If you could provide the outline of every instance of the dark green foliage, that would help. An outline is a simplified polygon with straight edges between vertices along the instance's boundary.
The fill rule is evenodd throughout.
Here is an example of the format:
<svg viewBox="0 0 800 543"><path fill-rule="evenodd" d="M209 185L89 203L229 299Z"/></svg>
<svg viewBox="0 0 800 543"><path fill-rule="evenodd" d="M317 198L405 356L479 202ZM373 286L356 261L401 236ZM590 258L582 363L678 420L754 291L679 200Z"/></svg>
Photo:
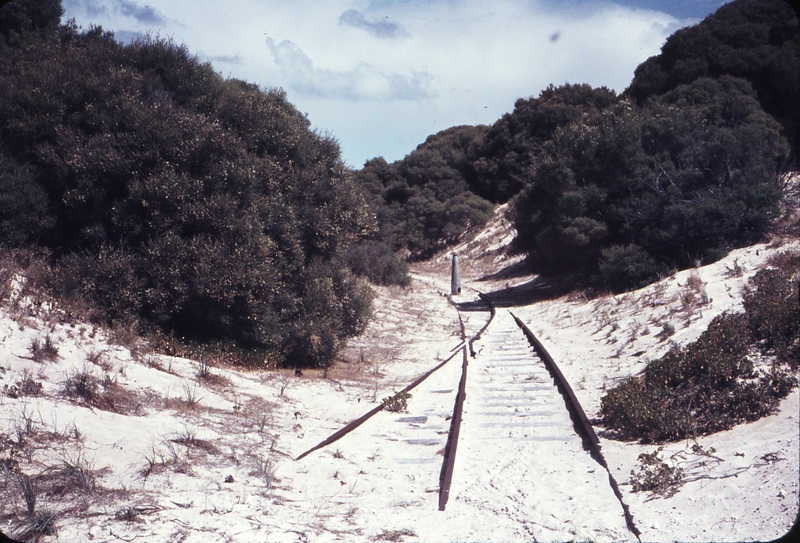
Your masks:
<svg viewBox="0 0 800 543"><path fill-rule="evenodd" d="M0 5L0 55L7 46L21 47L41 36L55 33L57 29L64 11L60 0L14 0Z"/></svg>
<svg viewBox="0 0 800 543"><path fill-rule="evenodd" d="M743 303L749 317L749 326L754 338L762 343L762 348L774 351L779 360L786 362L796 369L800 360L800 253L780 253L770 261L771 267L758 273L750 282L753 289L746 294Z"/></svg>
<svg viewBox="0 0 800 543"><path fill-rule="evenodd" d="M668 497L674 494L683 481L684 473L683 468L668 465L659 455L663 449L659 448L652 453L642 453L638 456L639 468L638 473L631 469L631 483L633 492L646 491L667 496Z"/></svg>
<svg viewBox="0 0 800 543"><path fill-rule="evenodd" d="M703 77L717 78L723 75L730 75L745 79L751 83L764 110L780 121L784 128L784 135L791 140L796 150L799 143L798 135L800 108L796 107L800 100L800 25L797 16L788 3L781 0L737 0L723 6L699 24L680 30L668 38L659 55L649 58L636 69L634 78L625 93L640 105L655 96L660 95Z"/></svg>
<svg viewBox="0 0 800 543"><path fill-rule="evenodd" d="M681 87L638 108L622 102L560 129L543 146L543 160L526 189L515 202L519 246L529 252L535 265L543 272L577 271L594 278L595 286L618 291L646 284L668 269L689 267L697 260L714 261L729 249L758 240L777 213L781 194L779 178L788 150L775 122L761 110L747 81L725 76L715 80L705 78Z"/></svg>
<svg viewBox="0 0 800 543"><path fill-rule="evenodd" d="M4 157L0 151L0 239L9 244L14 245L33 243L54 224L54 219L49 213L46 193L42 186L35 182L30 170L19 165L12 159Z"/></svg>
<svg viewBox="0 0 800 543"><path fill-rule="evenodd" d="M430 137L401 161L389 164L382 158L371 159L357 175L357 179L370 198L379 226L374 240L387 247L382 251L408 249L413 259L430 257L434 252L456 242L462 233L485 222L492 215L493 205L470 191L467 180L471 150L485 133L485 127L460 126L448 129Z"/></svg>
<svg viewBox="0 0 800 543"><path fill-rule="evenodd" d="M412 396L408 391L400 391L389 397L387 397L382 400L382 404L385 410L395 413L402 412L406 412L408 401Z"/></svg>
<svg viewBox="0 0 800 543"><path fill-rule="evenodd" d="M638 288L648 283L663 269L649 254L637 245L630 244L626 246L614 245L602 248L598 266L603 283L613 291L621 291L629 287Z"/></svg>
<svg viewBox="0 0 800 543"><path fill-rule="evenodd" d="M738 423L755 420L769 414L798 382L792 369L787 370L781 363L785 362L795 369L800 351L800 301L797 282L800 275L800 255L794 253L780 256L775 263L777 267L760 271L752 280L753 289L744 299L745 313L720 315L713 320L706 331L694 342L682 349L674 349L661 359L651 362L640 376L630 377L607 393L601 401L602 423L623 438L647 441L675 440L727 429ZM748 354L754 343L762 352L776 354L776 360L768 372L757 375Z"/></svg>
<svg viewBox="0 0 800 543"><path fill-rule="evenodd" d="M375 221L349 171L341 164L337 142L309 130L309 121L289 103L281 90L265 92L241 81L224 79L170 40L143 38L125 47L98 28L82 34L65 25L56 36L22 49L8 49L0 58L0 235L11 245L38 244L52 251L55 272L50 285L64 296L84 299L95 306L93 318L107 323L138 322L142 330L169 332L195 344L226 342L262 352L261 358L300 366L329 364L346 338L362 330L371 305L367 286L351 275L343 258L354 244L375 232Z"/></svg>
<svg viewBox="0 0 800 543"><path fill-rule="evenodd" d="M395 284L405 286L410 285L409 267L406 261L399 258L393 253L388 245L375 240L367 240L351 247L346 256L346 260L354 273L366 277L374 283L381 285L390 285Z"/></svg>
<svg viewBox="0 0 800 543"><path fill-rule="evenodd" d="M800 45L797 18L780 0L738 0L723 7L699 25L681 30L668 40L660 55L642 64L621 102L613 91L584 84L547 87L537 98L518 99L513 110L490 127L454 127L431 137L403 160L390 165L381 159L369 161L358 175L361 183L372 194L380 231L376 238L393 249L409 248L412 258L426 257L454 240L466 223L483 222L481 200L504 202L522 192L516 203L520 248L529 252L540 271L578 271L594 278L595 286L617 290L642 285L672 268L719 258L728 248L756 240L776 213L780 192L776 176L790 163L790 152L779 132L793 141L800 100ZM444 217L456 203L462 212L461 217ZM457 192L470 201L464 204L450 200ZM772 114L782 125L771 122Z"/></svg>
<svg viewBox="0 0 800 543"><path fill-rule="evenodd" d="M566 84L559 87L550 86L539 94L539 98L517 99L513 112L505 115L494 124L479 143L471 149L468 177L472 191L493 202L504 202L516 194L526 185L542 161L542 145L552 138L558 128L575 122L587 113L595 113L617 103L615 92L604 87L594 88L586 84Z"/></svg>

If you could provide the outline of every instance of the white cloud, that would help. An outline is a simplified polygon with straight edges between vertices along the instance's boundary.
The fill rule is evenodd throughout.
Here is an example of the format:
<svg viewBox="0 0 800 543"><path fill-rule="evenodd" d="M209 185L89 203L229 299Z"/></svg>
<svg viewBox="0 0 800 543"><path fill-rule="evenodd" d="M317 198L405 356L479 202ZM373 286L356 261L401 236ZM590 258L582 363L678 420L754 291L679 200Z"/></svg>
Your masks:
<svg viewBox="0 0 800 543"><path fill-rule="evenodd" d="M138 23L149 25L163 24L165 21L159 11L149 5L142 5L136 2L129 0L62 0L66 11L74 11L81 10L93 17L105 17L117 15L128 18L132 18Z"/></svg>
<svg viewBox="0 0 800 543"><path fill-rule="evenodd" d="M164 20L159 13L148 5L142 7L134 2L126 0L120 0L118 4L120 12L125 16L132 17L142 24L160 24L164 23Z"/></svg>
<svg viewBox="0 0 800 543"><path fill-rule="evenodd" d="M629 83L637 65L658 52L665 38L678 28L697 20L680 20L659 11L620 6L609 1L573 0L558 2L551 0L438 0L426 1L394 0L240 0L223 4L215 0L66 0L67 17L76 17L85 28L92 21L109 30L144 33L148 30L186 44L203 59L212 61L225 77L232 76L268 87L284 87L290 100L322 131L330 131L340 142L346 162L359 167L366 159L381 155L390 160L401 158L434 132L459 124L490 124L512 108L516 98L536 95L549 84L586 83L622 91Z"/></svg>
<svg viewBox="0 0 800 543"><path fill-rule="evenodd" d="M316 68L310 58L293 42L286 40L277 45L273 39L268 37L266 42L282 75L283 82L287 88L303 94L320 98L341 98L351 100L414 100L431 97L427 88L431 78L427 73L415 71L409 76L397 74L385 74L367 62L359 62L352 70L342 71Z"/></svg>

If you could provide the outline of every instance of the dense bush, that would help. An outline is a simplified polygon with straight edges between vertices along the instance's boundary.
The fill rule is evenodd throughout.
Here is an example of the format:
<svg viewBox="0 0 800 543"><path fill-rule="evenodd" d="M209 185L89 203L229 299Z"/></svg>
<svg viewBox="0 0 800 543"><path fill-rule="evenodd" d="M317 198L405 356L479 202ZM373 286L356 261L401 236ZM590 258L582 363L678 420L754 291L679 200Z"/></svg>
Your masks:
<svg viewBox="0 0 800 543"><path fill-rule="evenodd" d="M758 240L777 213L781 194L779 179L788 149L775 121L762 111L747 81L726 76L715 80L699 79L636 108L624 101L558 130L543 146L543 161L515 203L515 224L519 233L517 244L529 253L538 270L545 272L577 271L592 277L596 286L617 291L646 284L663 272L717 259L729 249Z"/></svg>
<svg viewBox="0 0 800 543"><path fill-rule="evenodd" d="M406 286L410 285L409 266L405 260L398 257L391 249L389 245L377 240L366 240L351 247L347 254L346 259L353 272L366 277L374 283L381 285L397 285Z"/></svg>
<svg viewBox="0 0 800 543"><path fill-rule="evenodd" d="M60 0L14 0L0 3L0 54L8 47L20 47L53 33L57 30L60 18L65 13Z"/></svg>
<svg viewBox="0 0 800 543"><path fill-rule="evenodd" d="M741 422L755 420L772 412L780 399L786 396L797 383L795 372L800 351L800 300L798 292L800 277L800 255L795 253L781 255L773 264L778 267L761 270L751 281L753 288L744 299L745 313L718 315L696 341L681 349L674 349L660 359L650 363L641 375L628 378L608 392L601 400L602 424L624 439L639 439L645 441L675 440L727 429ZM756 345L763 354L777 355L771 368L765 373L757 374L748 353ZM783 362L790 364L788 370L783 366Z"/></svg>
<svg viewBox="0 0 800 543"><path fill-rule="evenodd" d="M594 278L595 286L617 290L640 286L667 270L721 257L728 248L757 238L773 215L779 192L775 175L792 160L787 145L776 136L780 132L796 145L800 94L800 43L796 16L779 0L738 0L724 6L700 24L680 30L668 39L660 54L640 65L632 82L620 99L612 90L581 84L551 85L536 97L517 100L513 110L489 127L454 127L432 136L403 160L389 165L382 159L369 160L357 176L372 196L381 231L373 238L388 250L409 249L414 257L424 257L454 241L466 224L481 224L486 202L505 202L523 192L517 202L520 249L530 252L540 271L581 271ZM770 123L765 111L781 124Z"/></svg>
<svg viewBox="0 0 800 543"><path fill-rule="evenodd" d="M615 92L604 87L594 88L586 84L566 84L558 87L551 85L540 93L539 97L517 100L513 111L500 118L471 149L466 177L472 190L492 202L505 202L526 186L542 161L543 155L542 145L552 138L558 128L569 125L581 119L584 114L592 114L607 108L617 102Z"/></svg>
<svg viewBox="0 0 800 543"><path fill-rule="evenodd" d="M704 77L717 77L729 75L745 79L751 83L764 110L779 120L783 127L785 136L791 140L796 150L800 142L800 110L797 106L800 101L800 25L796 14L787 2L780 0L736 0L721 7L699 24L682 29L668 38L659 55L650 58L639 66L629 87L624 93L640 105L652 98Z"/></svg>
<svg viewBox="0 0 800 543"><path fill-rule="evenodd" d="M749 318L749 327L754 338L761 343L762 348L774 351L779 360L788 363L796 369L800 361L800 253L787 252L778 254L770 260L771 267L758 273L750 282L752 289L745 295L743 303Z"/></svg>
<svg viewBox="0 0 800 543"><path fill-rule="evenodd" d="M54 273L50 285L63 296L84 298L99 309L93 316L105 322L138 321L142 329L161 330L197 343L224 342L264 352L260 359L297 365L324 365L330 362L346 338L360 332L369 313L370 295L365 283L353 275L343 257L357 242L375 232L375 221L349 171L342 165L336 141L309 130L309 121L290 104L281 90L265 92L250 84L222 78L182 47L163 39L144 38L124 47L97 27L83 34L72 26L62 26L22 47L6 47L0 55L0 230L4 243L19 246L37 244L51 250Z"/></svg>
<svg viewBox="0 0 800 543"><path fill-rule="evenodd" d="M466 230L482 225L492 214L494 205L469 190L467 174L470 151L485 131L485 127L453 127L432 136L402 160L391 164L380 158L368 161L355 177L370 198L379 225L374 240L381 248L383 255L390 251L409 250L413 259L429 257L436 251L456 242ZM369 277L379 277L384 273L379 269L370 273Z"/></svg>

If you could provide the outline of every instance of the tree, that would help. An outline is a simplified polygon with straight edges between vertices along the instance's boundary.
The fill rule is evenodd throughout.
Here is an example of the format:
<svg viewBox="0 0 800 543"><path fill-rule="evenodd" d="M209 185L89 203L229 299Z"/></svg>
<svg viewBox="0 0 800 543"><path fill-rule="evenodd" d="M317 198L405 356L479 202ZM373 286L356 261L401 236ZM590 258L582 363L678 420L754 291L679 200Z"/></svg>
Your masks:
<svg viewBox="0 0 800 543"><path fill-rule="evenodd" d="M0 7L0 51L9 46L18 47L34 36L52 34L57 30L64 11L61 0L13 0Z"/></svg>
<svg viewBox="0 0 800 543"><path fill-rule="evenodd" d="M624 102L559 130L544 146L544 161L515 204L515 223L519 233L518 244L528 251L537 268L546 272L576 272L593 277L594 284L615 290L641 286L668 269L716 260L732 247L757 241L776 214L781 193L778 181L789 149L777 125L761 108L748 81L726 76L717 79L701 78L648 102L642 109Z"/></svg>
<svg viewBox="0 0 800 543"><path fill-rule="evenodd" d="M342 254L375 231L375 221L350 171L343 166L336 141L311 131L308 119L289 103L283 90L266 91L236 80L226 81L171 40L144 38L124 47L100 27L81 34L74 26L63 26L54 39L36 41L23 48L9 48L0 58L0 228L5 242L19 245L36 243L51 250L55 272L50 285L64 296L78 296L95 304L93 319L106 323L135 321L141 329L169 334L188 342L232 345L262 353L261 360L300 365L327 365L346 339L361 330L369 315L369 293L364 281L353 276Z"/></svg>
<svg viewBox="0 0 800 543"><path fill-rule="evenodd" d="M651 98L668 92L703 77L716 78L728 74L750 82L763 109L782 123L784 135L792 142L795 149L800 145L800 108L795 107L800 101L800 21L788 3L781 0L737 0L723 6L699 24L679 30L667 39L659 55L651 57L639 66L630 85L623 94L641 106Z"/></svg>
<svg viewBox="0 0 800 543"><path fill-rule="evenodd" d="M616 103L617 99L614 92L604 87L594 88L587 84L565 85L558 87L550 86L539 94L539 98L520 99L516 101L513 113L505 115L493 125L485 136L473 150L470 160L467 178L473 191L492 202L505 202L526 186L540 164L542 157L542 145L552 138L558 128L577 121L585 114L600 111Z"/></svg>
<svg viewBox="0 0 800 543"><path fill-rule="evenodd" d="M401 161L389 165L382 157L368 161L357 175L358 182L371 197L379 226L376 238L395 251L408 248L414 258L424 258L456 241L466 230L483 224L492 214L492 204L470 191L468 179L471 153L486 132L486 127L457 126L431 136ZM382 258L379 262L387 262Z"/></svg>

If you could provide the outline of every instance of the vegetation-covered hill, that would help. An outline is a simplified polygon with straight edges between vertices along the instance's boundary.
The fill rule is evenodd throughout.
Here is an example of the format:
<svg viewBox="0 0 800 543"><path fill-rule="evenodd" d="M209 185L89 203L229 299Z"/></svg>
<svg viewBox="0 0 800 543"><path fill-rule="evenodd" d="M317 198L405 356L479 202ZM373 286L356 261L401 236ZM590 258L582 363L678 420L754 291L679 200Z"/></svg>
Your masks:
<svg viewBox="0 0 800 543"><path fill-rule="evenodd" d="M291 105L281 91L264 92L245 82L224 79L171 41L147 38L124 47L99 28L81 34L75 27L48 23L35 32L4 27L6 44L0 55L0 237L7 245L36 245L48 249L54 269L51 285L64 296L88 299L96 309L95 318L107 322L137 321L146 329L167 331L191 341L222 342L260 351L269 362L304 365L328 364L345 338L360 331L369 312L369 288L350 273L342 257L350 246L374 229L374 220L340 158L337 142L310 131L308 120ZM22 2L22 8L39 15L49 6Z"/></svg>
<svg viewBox="0 0 800 543"><path fill-rule="evenodd" d="M403 160L389 166L379 158L368 162L358 177L378 198L379 221L393 248L406 247L421 254L451 244L466 225L457 218L469 216L469 225L485 220L480 203L513 200L519 249L527 253L535 272L569 274L597 288L618 291L647 284L669 270L715 260L731 248L759 240L777 213L781 194L780 175L796 163L798 140L794 134L800 101L800 25L792 9L780 0L735 0L696 26L681 30L667 40L660 55L650 58L638 68L630 87L619 97L612 91L583 84L546 88L538 97L518 100L513 110L490 127L457 127L433 136ZM473 213L458 213L468 201ZM446 190L452 186L462 191L456 196Z"/></svg>
<svg viewBox="0 0 800 543"><path fill-rule="evenodd" d="M659 55L649 58L636 69L634 78L625 93L640 105L652 97L661 95L703 77L715 78L728 75L744 79L750 82L763 109L782 123L785 136L798 148L800 123L800 25L796 14L787 2L779 0L737 0L723 6L699 24L679 30L667 39Z"/></svg>
<svg viewBox="0 0 800 543"><path fill-rule="evenodd" d="M747 80L724 76L718 79L702 78L637 108L624 101L561 129L543 147L543 160L516 202L515 224L519 232L518 245L528 251L538 269L547 272L572 272L588 276L594 285L618 291L646 284L674 268L684 269L697 263L716 260L731 248L759 240L777 213L781 196L780 175L790 151L777 123L761 109Z"/></svg>
<svg viewBox="0 0 800 543"><path fill-rule="evenodd" d="M796 160L786 139L796 126L800 65L797 18L781 0L736 0L694 27L677 32L657 55L640 66L629 89L619 97L609 89L580 84L547 87L537 98L522 99L492 126L458 126L433 135L401 161L370 160L356 173L342 166L336 141L316 133L280 90L265 91L242 81L224 79L170 40L147 38L125 46L97 27L85 32L58 23L63 10L59 0L15 0L0 9L0 238L7 247L35 246L48 252L49 286L63 297L88 301L97 321L138 324L139 328L205 344L218 343L256 351L262 360L293 365L327 365L347 337L360 332L369 312L369 289L359 276L380 284L408 283L407 264L396 255L423 259L457 241L464 232L488 220L496 203L512 199L519 247L537 272L575 275L596 288L620 290L643 285L670 270L716 259L728 249L760 238L778 212L781 173Z"/></svg>
<svg viewBox="0 0 800 543"><path fill-rule="evenodd" d="M379 232L376 239L393 251L407 249L413 258L424 258L432 255L435 251L455 242L466 229L483 223L492 215L493 205L471 191L467 180L470 154L486 132L486 127L461 126L448 129L430 137L401 161L389 164L381 157L368 161L356 177L362 188L371 198L378 212Z"/></svg>

